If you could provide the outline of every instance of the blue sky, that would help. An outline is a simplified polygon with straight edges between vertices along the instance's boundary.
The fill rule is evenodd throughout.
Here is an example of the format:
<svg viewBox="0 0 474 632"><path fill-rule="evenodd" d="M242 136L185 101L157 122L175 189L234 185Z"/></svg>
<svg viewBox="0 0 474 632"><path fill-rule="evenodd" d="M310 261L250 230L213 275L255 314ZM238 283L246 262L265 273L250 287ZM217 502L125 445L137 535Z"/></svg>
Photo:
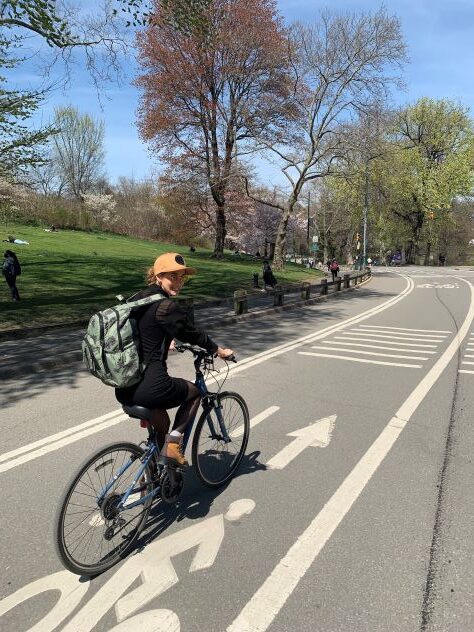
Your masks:
<svg viewBox="0 0 474 632"><path fill-rule="evenodd" d="M406 91L393 95L396 103L412 103L422 96L434 98L449 98L469 108L474 118L474 84L472 70L474 66L474 0L387 0L384 5L388 12L399 17L410 60L405 70ZM87 112L105 120L106 171L112 183L120 176L131 176L140 179L157 170L157 163L138 136L135 124L138 92L128 81L121 87L114 86L108 87L100 105L97 92L85 72L77 68L70 86L66 91L58 90L47 100L36 118L44 122L50 121L55 106L72 104L82 112ZM382 4L374 0L333 0L329 3L315 0L279 0L278 4L281 12L288 21L313 21L320 9L330 5L331 9L347 11L377 10ZM24 64L14 71L18 87L32 86L32 69ZM260 175L272 184L280 184L282 180L279 174L261 165ZM134 69L132 59L129 65L129 81L133 78Z"/></svg>

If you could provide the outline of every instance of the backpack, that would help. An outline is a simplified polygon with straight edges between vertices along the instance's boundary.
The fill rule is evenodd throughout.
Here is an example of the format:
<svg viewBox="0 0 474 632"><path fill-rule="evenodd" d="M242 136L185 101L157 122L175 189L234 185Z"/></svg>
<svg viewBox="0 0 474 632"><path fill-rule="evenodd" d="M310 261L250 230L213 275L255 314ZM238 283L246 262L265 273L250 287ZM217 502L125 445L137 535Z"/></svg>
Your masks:
<svg viewBox="0 0 474 632"><path fill-rule="evenodd" d="M330 266L330 270L333 271L337 271L339 270L339 266L337 262L331 262Z"/></svg>
<svg viewBox="0 0 474 632"><path fill-rule="evenodd" d="M164 299L162 295L154 295L137 300L123 303L96 313L90 319L82 344L83 361L90 372L104 383L117 388L126 388L139 382L148 364L140 360L140 342L136 314L137 308Z"/></svg>
<svg viewBox="0 0 474 632"><path fill-rule="evenodd" d="M15 267L13 258L9 257L8 257L4 259L2 266L2 274L6 277L11 277L15 276Z"/></svg>
<svg viewBox="0 0 474 632"><path fill-rule="evenodd" d="M21 275L21 266L17 258L14 261L14 274L17 276Z"/></svg>

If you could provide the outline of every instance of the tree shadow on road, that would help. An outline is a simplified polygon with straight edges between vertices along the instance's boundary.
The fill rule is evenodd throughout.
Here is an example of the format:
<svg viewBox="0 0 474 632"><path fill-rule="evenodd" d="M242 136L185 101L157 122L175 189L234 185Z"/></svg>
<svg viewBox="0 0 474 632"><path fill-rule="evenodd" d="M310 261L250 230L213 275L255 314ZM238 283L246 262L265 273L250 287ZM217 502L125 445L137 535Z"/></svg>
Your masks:
<svg viewBox="0 0 474 632"><path fill-rule="evenodd" d="M397 295L399 291L380 291L367 286L356 291L342 292L337 296L310 306L297 307L228 324L215 322L205 326L198 322L197 326L204 328L217 343L232 346L240 359L254 355L273 347L287 343L309 334L316 332L321 328L337 324L348 317L345 311L346 304L356 300L364 302L375 298L387 300ZM79 379L87 375L80 362L54 369L29 372L26 363L24 373L19 372L11 378L2 379L0 386L0 398L4 408L13 406L18 402L26 398L30 399L59 387L79 388ZM35 343L42 353L48 353L43 344L31 340L32 355L28 356L31 364L35 362L34 352ZM49 343L51 356L60 352L53 335ZM27 339L16 341L20 350L30 343ZM70 333L78 336L77 349L81 348L79 334ZM15 348L11 341L9 345L12 353ZM58 354L58 364L62 357ZM54 400L50 403L54 408Z"/></svg>

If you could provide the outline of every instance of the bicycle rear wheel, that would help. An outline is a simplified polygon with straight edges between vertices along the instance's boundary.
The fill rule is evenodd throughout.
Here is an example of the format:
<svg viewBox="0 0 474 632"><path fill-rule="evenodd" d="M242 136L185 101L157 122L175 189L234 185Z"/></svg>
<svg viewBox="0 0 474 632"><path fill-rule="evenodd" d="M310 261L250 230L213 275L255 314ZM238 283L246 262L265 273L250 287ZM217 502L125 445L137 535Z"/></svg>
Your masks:
<svg viewBox="0 0 474 632"><path fill-rule="evenodd" d="M250 425L247 405L241 396L232 392L224 392L218 396L219 408L222 421L226 429L230 441L226 442L223 436L216 409L212 408L204 410L197 423L192 446L192 462L198 476L205 485L212 488L217 488L230 480L239 466L245 452L248 442Z"/></svg>
<svg viewBox="0 0 474 632"><path fill-rule="evenodd" d="M59 506L56 522L56 536L55 541L58 554L65 567L76 574L92 576L102 573L127 554L145 525L153 500L152 498L132 509L121 511L117 508L124 494L137 477L144 451L134 443L122 442L104 448L88 459L73 478L66 491ZM126 504L132 503L153 490L153 473L149 463L129 496ZM113 483L101 501L98 500L109 483ZM128 463L129 467L120 472ZM118 475L117 479L111 482Z"/></svg>

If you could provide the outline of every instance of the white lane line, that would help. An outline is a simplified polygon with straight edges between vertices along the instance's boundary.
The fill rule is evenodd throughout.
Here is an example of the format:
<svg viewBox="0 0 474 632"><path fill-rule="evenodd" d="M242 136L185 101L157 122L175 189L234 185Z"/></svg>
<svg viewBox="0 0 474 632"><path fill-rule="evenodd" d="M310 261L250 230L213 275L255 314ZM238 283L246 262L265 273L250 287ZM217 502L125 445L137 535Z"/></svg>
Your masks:
<svg viewBox="0 0 474 632"><path fill-rule="evenodd" d="M260 364L268 359L273 358L311 342L324 338L335 332L342 330L349 325L360 322L388 309L408 296L414 289L414 284L410 277L399 275L407 281L407 285L400 294L377 306L337 324L329 326L315 333L307 335L288 343L283 344L239 362L237 366L232 366L229 373L229 378L245 370L250 367Z"/></svg>
<svg viewBox="0 0 474 632"><path fill-rule="evenodd" d="M351 329L346 332L351 335L356 335L360 337L365 337L372 336L383 339L397 340L410 341L430 342L434 342L438 343L442 342L442 339L434 338L421 338L417 336L412 336L402 339L397 335L386 334L382 334L374 332L357 332L357 330Z"/></svg>
<svg viewBox="0 0 474 632"><path fill-rule="evenodd" d="M355 340L361 342L362 340L366 340L369 342L376 342L399 346L404 347L431 348L437 348L438 345L414 343L400 343L392 341L383 340L379 340L376 338L363 338L362 336L354 335L351 336L347 335L345 336L336 336L333 338L340 340Z"/></svg>
<svg viewBox="0 0 474 632"><path fill-rule="evenodd" d="M44 446L32 452L20 456L0 465L0 474L27 462L59 449L74 442L103 430L108 430L113 426L130 418L123 413L121 416L105 421L100 424L90 427L80 432L69 435L63 439Z"/></svg>
<svg viewBox="0 0 474 632"><path fill-rule="evenodd" d="M474 365L474 362L472 361L462 361L462 364L467 365Z"/></svg>
<svg viewBox="0 0 474 632"><path fill-rule="evenodd" d="M369 449L307 528L292 546L228 628L226 632L265 632L273 621L306 572L314 562L329 539L348 512L395 443L404 428L457 351L468 331L474 317L474 286L466 280L459 278L470 287L471 295L470 307L465 320L454 339L442 355L415 388Z"/></svg>
<svg viewBox="0 0 474 632"><path fill-rule="evenodd" d="M460 370L457 372L461 373L470 374L474 374L474 370Z"/></svg>
<svg viewBox="0 0 474 632"><path fill-rule="evenodd" d="M394 327L379 325L362 325L360 326L369 329L376 328L381 329L394 330L414 332L440 333L441 334L451 334L451 331L443 330L416 329L398 327Z"/></svg>
<svg viewBox="0 0 474 632"><path fill-rule="evenodd" d="M29 452L47 444L53 443L63 438L70 436L88 428L101 425L106 421L123 414L123 409L119 409L83 423L79 425L49 436L4 454L0 455L0 463L11 459L27 452Z"/></svg>
<svg viewBox="0 0 474 632"><path fill-rule="evenodd" d="M469 358L474 358L474 355L472 354L465 354L464 357Z"/></svg>
<svg viewBox="0 0 474 632"><path fill-rule="evenodd" d="M266 419L271 415L280 410L280 406L271 406L257 415L253 417L250 421L250 428L254 427ZM230 436L234 438L238 437L242 435L245 427L241 425L232 432Z"/></svg>
<svg viewBox="0 0 474 632"><path fill-rule="evenodd" d="M297 352L301 355L314 356L330 358L353 362L366 363L381 365L402 367L411 368L422 368L422 365L407 364L399 363L387 362L358 358L342 356L330 354L321 353L305 352Z"/></svg>
<svg viewBox="0 0 474 632"><path fill-rule="evenodd" d="M240 361L238 365L231 366L227 379L231 378L241 372L246 370L250 367L254 366L314 341L324 338L342 329L348 325L362 321L391 307L410 294L414 289L414 282L407 276L399 275L406 280L407 285L398 295L375 307L341 322L327 327L315 333L309 334L291 342L283 344ZM18 449L19 453L30 452L29 458L15 459L14 464L6 469L19 465L53 450L80 439L84 436L78 431L83 427L94 426L96 433L108 427L99 423L95 419L52 436L22 447ZM36 445L48 443L60 435L70 438L63 443L56 441L49 451L38 454L32 451ZM15 450L2 456L4 460L12 458ZM108 414L110 417L122 413L120 409ZM89 434L94 432L91 427ZM5 470L0 469L0 473Z"/></svg>
<svg viewBox="0 0 474 632"><path fill-rule="evenodd" d="M416 339L431 338L441 342L448 337L445 335L421 334L413 334L402 332L392 332L394 337L401 340L413 338ZM357 332L362 333L362 332L366 335L375 334L373 335L384 334L390 333L385 330L377 329L372 329L368 332L360 327L347 330L350 331Z"/></svg>
<svg viewBox="0 0 474 632"><path fill-rule="evenodd" d="M425 357L401 355L364 351L357 349L337 348L333 351L337 351L362 354L363 355L378 356L385 357L402 359L423 360L428 360L429 358ZM311 349L322 350L327 351L328 349L322 346L312 346Z"/></svg>
<svg viewBox="0 0 474 632"><path fill-rule="evenodd" d="M436 351L431 351L424 349L408 349L404 348L390 347L379 345L373 345L360 343L348 342L344 338L344 342L328 341L324 340L322 344L333 345L342 345L354 347L372 348L377 349L392 351L402 351L405 353L417 353L419 352L425 354L436 354Z"/></svg>

